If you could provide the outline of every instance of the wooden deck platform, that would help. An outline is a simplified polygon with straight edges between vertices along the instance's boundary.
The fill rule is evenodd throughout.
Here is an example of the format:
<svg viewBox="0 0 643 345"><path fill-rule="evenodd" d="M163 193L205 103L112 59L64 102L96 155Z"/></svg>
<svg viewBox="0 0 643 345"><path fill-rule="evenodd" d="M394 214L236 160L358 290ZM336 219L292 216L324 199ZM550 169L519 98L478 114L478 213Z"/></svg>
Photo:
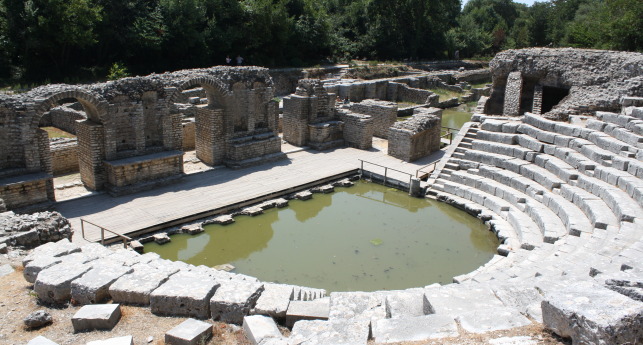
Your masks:
<svg viewBox="0 0 643 345"><path fill-rule="evenodd" d="M353 172L360 167L360 159L412 174L418 169L437 160L443 155L442 150L410 164L389 156L385 152L374 148L368 151L349 148L340 148L335 150L322 152L311 150L305 150L288 154L287 159L254 167L237 170L220 167L213 170L187 176L178 182L152 190L125 196L114 197L104 194L62 202L56 205L56 210L69 219L75 231L73 242L99 241L101 237L99 228L86 224L84 239L81 233L80 219L81 218L117 233L132 236L138 235L219 213L227 209L258 202L262 197L274 199L276 192L290 193L306 185L316 185L317 181ZM375 173L383 173L384 169L374 165L365 164L364 168ZM408 176L389 171L389 177L408 180Z"/></svg>

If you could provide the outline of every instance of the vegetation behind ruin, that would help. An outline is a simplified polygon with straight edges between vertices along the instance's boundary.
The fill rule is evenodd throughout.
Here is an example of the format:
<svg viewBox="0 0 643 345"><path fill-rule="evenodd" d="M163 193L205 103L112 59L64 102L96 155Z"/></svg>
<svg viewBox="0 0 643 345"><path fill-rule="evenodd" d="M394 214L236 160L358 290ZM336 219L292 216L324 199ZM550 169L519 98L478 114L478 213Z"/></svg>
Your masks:
<svg viewBox="0 0 643 345"><path fill-rule="evenodd" d="M358 58L373 60L440 59L453 58L457 50L460 58L490 56L503 49L537 46L566 46L637 51L643 51L643 3L639 0L553 0L528 6L507 0L470 0L462 10L460 0L133 0L121 1L99 0L0 0L0 82L4 84L89 81L113 77L224 64L227 55L234 61L237 55L243 56L245 64L271 66L309 66Z"/></svg>

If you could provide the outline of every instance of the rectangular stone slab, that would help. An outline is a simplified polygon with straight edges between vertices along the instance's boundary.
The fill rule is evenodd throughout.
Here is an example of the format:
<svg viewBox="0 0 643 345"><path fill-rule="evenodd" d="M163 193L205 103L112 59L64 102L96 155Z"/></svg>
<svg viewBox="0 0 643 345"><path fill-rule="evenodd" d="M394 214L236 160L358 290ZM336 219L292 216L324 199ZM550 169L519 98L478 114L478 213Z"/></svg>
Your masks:
<svg viewBox="0 0 643 345"><path fill-rule="evenodd" d="M212 335L212 331L213 327L212 324L190 318L165 333L165 345L197 345L204 344Z"/></svg>
<svg viewBox="0 0 643 345"><path fill-rule="evenodd" d="M72 318L72 323L75 332L79 332L97 329L109 330L113 328L118 322L121 316L120 305L118 304L98 304L94 305L86 305L76 312Z"/></svg>
<svg viewBox="0 0 643 345"><path fill-rule="evenodd" d="M161 271L146 265L135 265L133 273L123 275L110 285L109 289L109 293L113 301L119 303L146 305L150 305L150 294L163 283L168 280L170 276L167 272Z"/></svg>
<svg viewBox="0 0 643 345"><path fill-rule="evenodd" d="M134 338L130 335L127 336L117 337L101 340L92 341L87 343L87 345L132 345L134 344L133 339Z"/></svg>
<svg viewBox="0 0 643 345"><path fill-rule="evenodd" d="M413 317L406 317L394 319L382 319L372 324L372 335L375 342L380 343L410 342L421 341L432 339L458 336L457 326L455 321L451 316L432 314L434 315L428 315Z"/></svg>
<svg viewBox="0 0 643 345"><path fill-rule="evenodd" d="M304 320L296 322L293 328L289 339L292 344L304 343L308 345L344 344L359 345L366 345L368 340L370 327L370 321L365 319L354 319L350 320L330 320L326 321L316 320Z"/></svg>
<svg viewBox="0 0 643 345"><path fill-rule="evenodd" d="M292 328L297 321L304 320L328 320L330 308L330 298L326 297L310 301L291 301L286 314L286 327Z"/></svg>
<svg viewBox="0 0 643 345"><path fill-rule="evenodd" d="M80 277L93 267L89 264L73 263L71 264L64 262L48 268L39 273L34 285L34 290L42 302L47 303L63 303L68 301L71 297L71 285L72 281Z"/></svg>
<svg viewBox="0 0 643 345"><path fill-rule="evenodd" d="M109 290L110 285L122 276L133 271L131 267L120 265L108 259L103 260L98 260L93 263L94 268L85 274L80 278L72 282L71 287L71 296L76 303L83 304L92 304L102 302L110 297Z"/></svg>
<svg viewBox="0 0 643 345"><path fill-rule="evenodd" d="M210 317L210 300L216 290L221 285L212 278L208 276L180 272L172 276L164 283L150 294L150 303L151 311L156 314L162 315L185 316L205 319Z"/></svg>
<svg viewBox="0 0 643 345"><path fill-rule="evenodd" d="M210 300L210 307L211 315L213 320L236 324L241 324L244 318L255 305L259 297L264 290L263 284L250 282L229 280L221 283L221 285Z"/></svg>
<svg viewBox="0 0 643 345"><path fill-rule="evenodd" d="M258 300L254 309L250 312L253 314L267 315L279 319L285 318L287 309L290 302L293 298L294 291L294 287L290 285L268 283L264 285L264 290Z"/></svg>
<svg viewBox="0 0 643 345"><path fill-rule="evenodd" d="M260 344L264 340L270 338L281 338L282 336L274 320L270 317L259 315L253 315L251 316L245 316L243 320L243 329L246 336L251 343L255 345Z"/></svg>

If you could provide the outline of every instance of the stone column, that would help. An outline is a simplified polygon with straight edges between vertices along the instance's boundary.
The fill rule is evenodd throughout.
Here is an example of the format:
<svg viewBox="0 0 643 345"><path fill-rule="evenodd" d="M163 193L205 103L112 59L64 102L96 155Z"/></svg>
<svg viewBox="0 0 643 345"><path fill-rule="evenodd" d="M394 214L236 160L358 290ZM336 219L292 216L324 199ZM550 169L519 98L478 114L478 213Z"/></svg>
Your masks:
<svg viewBox="0 0 643 345"><path fill-rule="evenodd" d="M543 89L542 85L535 85L534 90L533 100L532 111L533 114L538 114L538 115L542 114L542 103Z"/></svg>
<svg viewBox="0 0 643 345"><path fill-rule="evenodd" d="M225 144L223 116L223 110L219 109L211 109L206 106L201 106L197 108L195 119L196 123L196 136L195 141L197 158L206 164L211 165L217 165L222 163L225 156Z"/></svg>
<svg viewBox="0 0 643 345"><path fill-rule="evenodd" d="M503 110L503 115L508 116L520 116L520 103L522 90L523 80L520 72L511 72L508 76L507 83L505 88L505 92Z"/></svg>
<svg viewBox="0 0 643 345"><path fill-rule="evenodd" d="M284 104L283 119L283 139L288 142L296 146L305 146L308 142L308 120L310 111L309 98L296 95L292 95L283 99Z"/></svg>
<svg viewBox="0 0 643 345"><path fill-rule="evenodd" d="M96 123L90 120L78 120L77 125L78 149L79 170L83 184L90 190L99 190L103 188L106 180L105 172L103 162L105 156L104 139L104 126Z"/></svg>

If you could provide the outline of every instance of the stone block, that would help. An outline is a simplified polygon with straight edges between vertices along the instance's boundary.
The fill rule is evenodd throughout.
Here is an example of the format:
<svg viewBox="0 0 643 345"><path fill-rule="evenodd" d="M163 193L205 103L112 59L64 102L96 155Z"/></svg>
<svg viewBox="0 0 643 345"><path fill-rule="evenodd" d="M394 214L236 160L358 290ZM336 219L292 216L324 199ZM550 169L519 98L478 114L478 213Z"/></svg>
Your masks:
<svg viewBox="0 0 643 345"><path fill-rule="evenodd" d="M454 317L473 310L489 310L504 306L496 297L490 289L482 287L477 287L469 285L456 285L452 284L436 288L429 288L425 289L425 295L429 303L431 313L447 315Z"/></svg>
<svg viewBox="0 0 643 345"><path fill-rule="evenodd" d="M205 344L208 339L212 336L212 331L213 329L212 324L190 318L168 331L165 335L165 345L198 345Z"/></svg>
<svg viewBox="0 0 643 345"><path fill-rule="evenodd" d="M241 324L244 318L255 305L264 288L261 283L257 283L241 281L229 281L223 283L217 290L210 301L210 311L213 320L236 324Z"/></svg>
<svg viewBox="0 0 643 345"><path fill-rule="evenodd" d="M93 265L80 263L68 264L64 262L45 269L39 273L34 285L34 290L42 302L47 303L63 303L68 301L71 297L71 282L80 277L91 269Z"/></svg>
<svg viewBox="0 0 643 345"><path fill-rule="evenodd" d="M14 272L14 269L8 264L2 264L4 265L0 265L0 277L2 277L10 274Z"/></svg>
<svg viewBox="0 0 643 345"><path fill-rule="evenodd" d="M157 288L169 278L170 274L156 269L147 265L135 265L133 273L123 275L110 285L109 290L109 294L114 302L121 303L143 305L149 305L151 292Z"/></svg>
<svg viewBox="0 0 643 345"><path fill-rule="evenodd" d="M392 343L403 342L424 341L432 339L458 336L458 332L456 322L451 316L437 315L427 315L415 317L406 317L394 319L382 319L372 324L372 334L373 340L377 343Z"/></svg>
<svg viewBox="0 0 643 345"><path fill-rule="evenodd" d="M142 254L144 251L144 245L140 242L136 240L134 240L129 243L130 248L136 252L140 254Z"/></svg>
<svg viewBox="0 0 643 345"><path fill-rule="evenodd" d="M36 248L28 255L23 259L23 266L25 266L31 261L38 257L43 256L47 256L58 257L81 251L80 248L77 244L72 243L67 239L63 239L56 242L49 242L42 245Z"/></svg>
<svg viewBox="0 0 643 345"><path fill-rule="evenodd" d="M0 243L0 254L7 254L8 252L8 248L6 243Z"/></svg>
<svg viewBox="0 0 643 345"><path fill-rule="evenodd" d="M129 335L128 336L124 336L111 338L103 340L99 340L93 341L88 342L87 345L134 345L133 338L133 336Z"/></svg>
<svg viewBox="0 0 643 345"><path fill-rule="evenodd" d="M368 292L333 292L330 296L330 308L329 317L331 320L338 319L363 319L374 320L386 318L385 299L383 295L376 293Z"/></svg>
<svg viewBox="0 0 643 345"><path fill-rule="evenodd" d="M263 210L261 207L253 206L252 207L248 207L243 209L240 213L243 215L256 216L262 214L263 214Z"/></svg>
<svg viewBox="0 0 643 345"><path fill-rule="evenodd" d="M385 298L386 306L386 310L387 318L391 318L412 317L425 315L430 313L429 304L424 295L422 290L418 289L417 291L397 291L388 293Z"/></svg>
<svg viewBox="0 0 643 345"><path fill-rule="evenodd" d="M27 345L59 345L58 343L54 342L43 336L37 336L28 342Z"/></svg>
<svg viewBox="0 0 643 345"><path fill-rule="evenodd" d="M223 215L210 219L209 219L203 222L203 226L204 225L214 224L227 225L235 222L234 218L230 215Z"/></svg>
<svg viewBox="0 0 643 345"><path fill-rule="evenodd" d="M286 327L292 328L297 321L304 320L328 320L330 308L330 298L326 297L327 298L321 298L310 301L291 301L286 314Z"/></svg>
<svg viewBox="0 0 643 345"><path fill-rule="evenodd" d="M274 320L270 317L259 315L253 315L251 316L245 316L243 320L243 329L246 336L253 345L257 345L267 338L281 338L282 336Z"/></svg>
<svg viewBox="0 0 643 345"><path fill-rule="evenodd" d="M309 191L303 191L296 194L295 193L295 198L297 198L299 200L308 200L312 198L312 193Z"/></svg>
<svg viewBox="0 0 643 345"><path fill-rule="evenodd" d="M131 267L121 265L109 259L94 261L94 268L85 274L80 278L73 281L71 285L71 296L76 303L83 304L90 304L99 303L110 298L109 289L110 285L122 276L133 271Z"/></svg>
<svg viewBox="0 0 643 345"><path fill-rule="evenodd" d="M643 339L643 303L633 300L618 293L594 284L573 284L556 291L550 291L542 303L543 321L546 327L562 337L571 337L573 344L633 344Z"/></svg>
<svg viewBox="0 0 643 345"><path fill-rule="evenodd" d="M190 224L192 225L188 225L184 226L181 228L182 232L192 235L200 233L204 231L203 226L202 228L201 224Z"/></svg>
<svg viewBox="0 0 643 345"><path fill-rule="evenodd" d="M530 325L531 321L524 316L516 309L505 307L501 307L497 308L492 308L485 310L475 310L460 314L457 318L462 328L468 332L473 333L482 333L499 330L504 330L523 326Z"/></svg>
<svg viewBox="0 0 643 345"><path fill-rule="evenodd" d="M79 332L93 330L97 329L102 330L110 330L117 324L121 316L120 305L118 304L97 304L95 305L86 305L76 312L72 318L72 324L75 332Z"/></svg>
<svg viewBox="0 0 643 345"><path fill-rule="evenodd" d="M254 309L250 312L253 314L267 315L279 319L284 319L290 302L293 298L294 291L294 287L290 285L280 284L268 283L264 285L264 290L258 299Z"/></svg>
<svg viewBox="0 0 643 345"><path fill-rule="evenodd" d="M150 305L152 313L163 315L186 316L202 319L210 318L210 300L220 284L209 276L180 272L172 276L164 283L150 294Z"/></svg>
<svg viewBox="0 0 643 345"><path fill-rule="evenodd" d="M158 244L164 244L170 242L171 240L167 233L159 233L153 235L154 242L155 242Z"/></svg>
<svg viewBox="0 0 643 345"><path fill-rule="evenodd" d="M366 345L368 340L370 329L370 321L365 319L354 320L330 320L326 321L314 320L304 320L296 322L289 338L290 342L294 344L304 343L308 345L342 344L361 345Z"/></svg>

